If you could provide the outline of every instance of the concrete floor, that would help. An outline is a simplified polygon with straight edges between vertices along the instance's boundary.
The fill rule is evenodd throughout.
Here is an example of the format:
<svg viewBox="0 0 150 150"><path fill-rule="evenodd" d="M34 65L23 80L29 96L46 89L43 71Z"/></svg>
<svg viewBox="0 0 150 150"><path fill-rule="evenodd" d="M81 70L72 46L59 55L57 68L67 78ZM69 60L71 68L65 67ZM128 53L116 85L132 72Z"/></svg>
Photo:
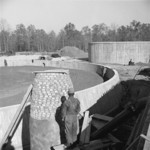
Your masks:
<svg viewBox="0 0 150 150"><path fill-rule="evenodd" d="M21 103L23 97L26 92L27 88L30 84L32 84L34 77L33 71L44 70L55 69L51 67L44 67L26 66L22 66L20 67L0 67L0 107L1 107L18 104ZM88 88L101 83L103 82L103 79L97 74L96 73L70 69L70 76L72 80L75 90L76 91L82 90L86 88Z"/></svg>

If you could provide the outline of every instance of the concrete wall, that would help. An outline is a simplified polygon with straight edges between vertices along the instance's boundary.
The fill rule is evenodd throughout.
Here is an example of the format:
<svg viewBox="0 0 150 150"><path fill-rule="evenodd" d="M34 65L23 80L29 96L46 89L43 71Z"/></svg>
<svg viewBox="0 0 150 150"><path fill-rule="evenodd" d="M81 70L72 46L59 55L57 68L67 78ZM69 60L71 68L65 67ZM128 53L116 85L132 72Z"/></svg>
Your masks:
<svg viewBox="0 0 150 150"><path fill-rule="evenodd" d="M135 63L139 62L148 63L150 60L150 42L148 41L146 42L93 42L89 44L89 59L91 62L98 63L115 63L124 64L128 64L129 60L132 59Z"/></svg>
<svg viewBox="0 0 150 150"><path fill-rule="evenodd" d="M84 111L89 110L93 113L104 113L110 109L112 109L119 101L121 97L121 90L122 92L121 86L118 86L120 81L117 71L107 68L104 67L99 65L86 62L68 61L44 61L37 60L32 64L31 62L25 61L13 61L12 64L13 66L24 65L33 65L38 66L43 65L43 62L48 66L52 66L52 67L76 69L92 71L97 73L100 75L105 77L107 81L103 83L84 90L78 91L75 94L76 97L79 98L81 105L81 113L80 111L81 115ZM29 145L29 141L24 143L23 141L26 141L30 138L27 134L29 130L28 121L24 121L29 119L27 118L29 117L24 117L23 122L25 123L19 125L19 127L16 132L15 136L13 138L13 143L17 150L18 149L22 149L22 141L24 145ZM0 140L0 142L7 128L13 117L13 116L17 109L19 105L15 105L17 106L11 106L3 108L0 108L0 120L3 120L3 125L1 125L0 131L1 135ZM25 116L28 116L29 111L24 113ZM26 123L28 125L23 125Z"/></svg>
<svg viewBox="0 0 150 150"><path fill-rule="evenodd" d="M1 142L1 141L9 126L13 118L14 117L17 110L19 106L20 105L12 105L14 106L9 106L0 108L0 144ZM22 120L21 122L15 133L14 138L13 136L12 142L16 149L22 149L22 142L21 138L22 132Z"/></svg>

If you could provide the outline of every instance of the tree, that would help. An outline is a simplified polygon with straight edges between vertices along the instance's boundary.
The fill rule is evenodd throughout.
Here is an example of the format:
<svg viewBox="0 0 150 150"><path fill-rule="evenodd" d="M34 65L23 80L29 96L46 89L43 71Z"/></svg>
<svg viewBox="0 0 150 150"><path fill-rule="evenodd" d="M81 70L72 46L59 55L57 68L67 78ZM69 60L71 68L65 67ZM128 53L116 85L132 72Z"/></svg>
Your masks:
<svg viewBox="0 0 150 150"><path fill-rule="evenodd" d="M117 31L118 33L118 41L126 41L127 37L126 39L127 35L127 30L125 26L120 26L122 27L119 27Z"/></svg>
<svg viewBox="0 0 150 150"><path fill-rule="evenodd" d="M107 37L107 41L117 41L117 29L119 27L115 24L111 24L111 25L108 29Z"/></svg>
<svg viewBox="0 0 150 150"><path fill-rule="evenodd" d="M66 36L66 38L65 45L70 46L75 46L74 43L74 37L75 25L71 23L67 24L64 28Z"/></svg>
<svg viewBox="0 0 150 150"><path fill-rule="evenodd" d="M92 27L92 41L94 42L98 42L99 40L99 25L95 25L93 26Z"/></svg>
<svg viewBox="0 0 150 150"><path fill-rule="evenodd" d="M73 41L74 45L74 46L79 47L77 48L81 49L83 48L83 44L82 40L83 42L83 37L80 31L76 30L74 32L74 38L73 36L74 43Z"/></svg>
<svg viewBox="0 0 150 150"><path fill-rule="evenodd" d="M142 23L138 21L134 20L128 25L126 26L118 26L114 24L109 27L107 26L103 23L99 24L95 24L91 29L88 26L84 26L80 32L76 29L74 24L70 23L66 24L66 26L62 29L60 31L58 35L56 35L54 31L49 32L51 33L47 33L42 29L36 29L34 25L29 25L26 29L23 24L20 24L16 26L16 30L12 32L10 29L9 25L6 20L2 19L1 21L0 19L0 52L2 52L6 53L10 51L12 52L19 51L40 51L38 52L47 51L54 51L54 50L63 48L65 46L75 46L86 51L88 48L88 43L94 41L92 42L109 41L150 41L150 24L148 23Z"/></svg>
<svg viewBox="0 0 150 150"><path fill-rule="evenodd" d="M108 28L104 23L100 23L102 24L92 26L92 41L96 42L100 41L104 41L108 40L107 37L108 32Z"/></svg>
<svg viewBox="0 0 150 150"><path fill-rule="evenodd" d="M43 40L45 33L45 31L41 29L42 30L38 29L36 31L36 38L37 36L36 40L37 50L39 52L44 51L44 38Z"/></svg>
<svg viewBox="0 0 150 150"><path fill-rule="evenodd" d="M82 46L82 41L81 43L82 39L82 35L80 31L79 33L79 31L75 29L75 25L71 23L67 24L64 28L65 34L65 45L68 46L75 46L79 48L83 47Z"/></svg>
<svg viewBox="0 0 150 150"><path fill-rule="evenodd" d="M28 40L29 42L26 29L24 25L22 24L20 24L16 26L16 33L15 31L17 38L16 39L17 51L28 51L29 49L29 44Z"/></svg>
<svg viewBox="0 0 150 150"><path fill-rule="evenodd" d="M130 29L132 41L136 41L140 40L140 35L141 23L139 21L133 20L130 24Z"/></svg>
<svg viewBox="0 0 150 150"><path fill-rule="evenodd" d="M88 43L92 42L92 36L91 29L87 26L86 26L82 28L81 32L83 36L83 42L84 48L83 48L86 52L88 48Z"/></svg>
<svg viewBox="0 0 150 150"><path fill-rule="evenodd" d="M2 52L7 52L8 50L8 46L9 36L9 32L4 30L2 30L0 34L0 44L1 48L0 48Z"/></svg>
<svg viewBox="0 0 150 150"><path fill-rule="evenodd" d="M51 31L48 36L48 46L50 51L52 51L56 50L56 35L54 31Z"/></svg>
<svg viewBox="0 0 150 150"><path fill-rule="evenodd" d="M49 51L49 37L47 33L42 29L37 29L36 32L36 38L37 36L36 40L38 49L38 51L42 52L41 51L45 52L43 51Z"/></svg>
<svg viewBox="0 0 150 150"><path fill-rule="evenodd" d="M9 45L9 49L8 47L9 51L12 51L10 52L15 53L16 49L17 49L16 44L16 40L17 38L15 33L13 31L9 36L9 43L8 41Z"/></svg>
<svg viewBox="0 0 150 150"><path fill-rule="evenodd" d="M0 50L1 52L5 52L9 51L8 47L9 48L8 44L9 45L8 41L9 41L10 28L9 25L6 20L2 19L0 21Z"/></svg>
<svg viewBox="0 0 150 150"><path fill-rule="evenodd" d="M149 41L150 41L150 24L143 23L141 26L140 30L140 34L139 32L140 35L139 34L140 39L140 40Z"/></svg>
<svg viewBox="0 0 150 150"><path fill-rule="evenodd" d="M57 37L57 41L55 42L57 42L56 46L57 44L57 49L60 49L64 47L65 45L66 34L64 30L62 29L61 29Z"/></svg>
<svg viewBox="0 0 150 150"><path fill-rule="evenodd" d="M27 28L28 42L30 51L37 51L37 46L36 43L37 45L36 40L37 40L36 37L36 29L34 25L29 25Z"/></svg>

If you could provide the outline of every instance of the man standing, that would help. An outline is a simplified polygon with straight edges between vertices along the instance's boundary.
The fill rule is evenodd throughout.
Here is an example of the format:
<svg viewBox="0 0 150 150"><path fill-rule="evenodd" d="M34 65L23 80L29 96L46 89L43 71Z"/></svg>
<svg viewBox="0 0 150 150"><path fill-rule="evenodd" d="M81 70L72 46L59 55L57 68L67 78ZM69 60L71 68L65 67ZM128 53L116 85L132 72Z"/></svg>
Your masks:
<svg viewBox="0 0 150 150"><path fill-rule="evenodd" d="M8 60L4 59L4 66L7 67L7 61Z"/></svg>
<svg viewBox="0 0 150 150"><path fill-rule="evenodd" d="M77 141L77 135L78 123L77 118L78 120L78 116L77 116L80 111L80 103L78 99L74 97L74 89L72 88L71 87L68 91L68 96L69 94L68 100L67 100L63 103L62 110L62 120L64 121L65 125L65 129L67 144L68 147L72 145L73 143Z"/></svg>

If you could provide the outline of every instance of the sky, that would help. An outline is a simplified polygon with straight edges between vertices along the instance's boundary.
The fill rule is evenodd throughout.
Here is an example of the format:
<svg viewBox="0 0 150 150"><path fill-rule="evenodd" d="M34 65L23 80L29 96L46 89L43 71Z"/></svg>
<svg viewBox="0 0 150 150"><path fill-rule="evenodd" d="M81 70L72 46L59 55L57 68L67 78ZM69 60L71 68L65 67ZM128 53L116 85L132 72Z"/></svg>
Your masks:
<svg viewBox="0 0 150 150"><path fill-rule="evenodd" d="M87 26L91 27L96 24L104 23L108 26L115 24L119 26L122 25L129 25L132 20L136 20L142 23L150 23L150 0L0 0L0 19L5 19L10 26L13 31L17 24L23 23L27 28L30 24L34 25L38 29L44 29L47 33L53 30L57 33L62 29L70 22L75 25L76 29L80 31L82 27Z"/></svg>

